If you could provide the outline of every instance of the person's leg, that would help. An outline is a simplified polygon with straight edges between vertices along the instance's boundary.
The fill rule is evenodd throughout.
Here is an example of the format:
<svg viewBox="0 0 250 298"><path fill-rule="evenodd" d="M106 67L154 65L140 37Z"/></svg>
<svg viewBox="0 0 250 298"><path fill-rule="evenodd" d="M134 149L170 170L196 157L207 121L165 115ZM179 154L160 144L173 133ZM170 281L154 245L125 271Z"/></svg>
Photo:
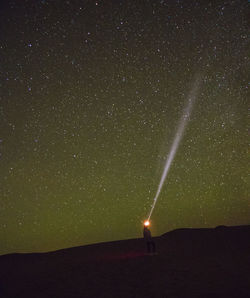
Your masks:
<svg viewBox="0 0 250 298"><path fill-rule="evenodd" d="M149 253L152 253L153 251L153 242L151 241L147 242L149 243Z"/></svg>
<svg viewBox="0 0 250 298"><path fill-rule="evenodd" d="M154 241L152 241L153 254L154 253L156 252L156 246Z"/></svg>
<svg viewBox="0 0 250 298"><path fill-rule="evenodd" d="M150 247L150 243L151 242L147 241L147 253L150 253L151 249Z"/></svg>
<svg viewBox="0 0 250 298"><path fill-rule="evenodd" d="M150 245L151 249L150 249L152 253L155 253L155 245L154 241L150 241Z"/></svg>

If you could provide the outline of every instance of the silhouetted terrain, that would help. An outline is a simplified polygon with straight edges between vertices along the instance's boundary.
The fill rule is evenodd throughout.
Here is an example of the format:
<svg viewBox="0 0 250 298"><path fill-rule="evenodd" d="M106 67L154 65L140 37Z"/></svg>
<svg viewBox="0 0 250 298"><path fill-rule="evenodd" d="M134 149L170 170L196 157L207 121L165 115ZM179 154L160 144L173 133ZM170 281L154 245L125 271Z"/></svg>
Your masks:
<svg viewBox="0 0 250 298"><path fill-rule="evenodd" d="M25 254L12 254L0 256L0 297L30 298L51 297L116 297L120 298L127 297L203 297L250 297L250 226L228 227L221 226L214 229L184 229L176 230L155 238L157 246L158 255L151 256L144 253L144 239L136 239L105 243L72 248L47 253Z"/></svg>

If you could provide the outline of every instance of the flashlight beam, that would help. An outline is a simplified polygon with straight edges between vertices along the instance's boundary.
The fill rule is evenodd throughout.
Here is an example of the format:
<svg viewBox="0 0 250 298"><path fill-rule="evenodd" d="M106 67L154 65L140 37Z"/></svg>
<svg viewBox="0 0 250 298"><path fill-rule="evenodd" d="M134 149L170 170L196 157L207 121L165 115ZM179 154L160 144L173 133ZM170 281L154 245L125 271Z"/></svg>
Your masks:
<svg viewBox="0 0 250 298"><path fill-rule="evenodd" d="M148 222L150 219L152 214L163 186L168 173L177 151L182 138L190 116L194 102L198 94L200 88L201 82L201 76L196 76L195 80L189 95L188 98L188 102L183 112L182 118L180 120L177 131L166 162L157 191L152 204L151 209L148 216Z"/></svg>

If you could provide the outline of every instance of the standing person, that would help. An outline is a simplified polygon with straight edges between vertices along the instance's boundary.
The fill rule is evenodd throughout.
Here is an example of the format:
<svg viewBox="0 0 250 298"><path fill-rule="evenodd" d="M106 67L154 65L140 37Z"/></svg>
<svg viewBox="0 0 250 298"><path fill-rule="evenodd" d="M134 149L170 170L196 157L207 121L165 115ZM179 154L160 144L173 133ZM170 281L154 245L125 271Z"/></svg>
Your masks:
<svg viewBox="0 0 250 298"><path fill-rule="evenodd" d="M156 252L156 248L155 243L152 238L151 233L148 227L149 225L149 221L146 221L144 224L143 237L144 235L145 242L146 240L147 253L154 253Z"/></svg>

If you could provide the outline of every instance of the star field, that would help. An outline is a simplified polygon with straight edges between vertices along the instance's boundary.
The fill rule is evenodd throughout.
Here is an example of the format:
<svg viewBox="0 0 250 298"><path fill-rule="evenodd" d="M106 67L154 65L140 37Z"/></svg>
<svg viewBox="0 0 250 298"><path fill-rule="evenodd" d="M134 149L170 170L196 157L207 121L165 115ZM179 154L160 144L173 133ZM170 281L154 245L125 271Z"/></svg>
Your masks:
<svg viewBox="0 0 250 298"><path fill-rule="evenodd" d="M0 253L45 251L85 244L138 237L142 237L142 222L149 212L176 129L180 117L195 76L200 75L202 82L185 134L173 163L152 217L152 235L159 235L175 228L249 224L250 212L248 166L248 141L247 116L249 92L249 43L247 17L248 1L131 1L72 1L27 1L3 1L0 7L0 169Z"/></svg>

